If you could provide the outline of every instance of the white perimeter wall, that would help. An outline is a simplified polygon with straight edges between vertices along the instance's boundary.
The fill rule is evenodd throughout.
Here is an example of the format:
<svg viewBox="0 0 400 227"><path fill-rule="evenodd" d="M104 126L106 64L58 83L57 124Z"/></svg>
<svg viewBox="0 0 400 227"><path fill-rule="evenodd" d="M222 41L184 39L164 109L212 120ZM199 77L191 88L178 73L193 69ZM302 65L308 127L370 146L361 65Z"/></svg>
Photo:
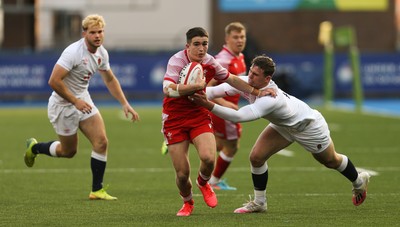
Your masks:
<svg viewBox="0 0 400 227"><path fill-rule="evenodd" d="M55 10L64 10L80 13L84 19L85 15L96 13L102 15L106 21L106 33L105 46L109 49L134 50L173 50L183 48L185 43L185 34L188 29L192 27L199 26L203 27L210 32L210 0L67 0L38 0L36 6L36 27L37 49L48 49L52 47L56 41L53 37L53 14Z"/></svg>

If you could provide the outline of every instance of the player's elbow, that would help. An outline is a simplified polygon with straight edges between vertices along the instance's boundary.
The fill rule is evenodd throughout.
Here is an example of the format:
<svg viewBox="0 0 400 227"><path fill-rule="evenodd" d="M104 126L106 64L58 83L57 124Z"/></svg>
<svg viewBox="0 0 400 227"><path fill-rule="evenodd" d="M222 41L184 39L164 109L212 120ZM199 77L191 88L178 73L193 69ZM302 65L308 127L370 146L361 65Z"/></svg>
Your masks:
<svg viewBox="0 0 400 227"><path fill-rule="evenodd" d="M50 77L50 79L48 80L48 84L53 90L56 86L56 83L52 77Z"/></svg>

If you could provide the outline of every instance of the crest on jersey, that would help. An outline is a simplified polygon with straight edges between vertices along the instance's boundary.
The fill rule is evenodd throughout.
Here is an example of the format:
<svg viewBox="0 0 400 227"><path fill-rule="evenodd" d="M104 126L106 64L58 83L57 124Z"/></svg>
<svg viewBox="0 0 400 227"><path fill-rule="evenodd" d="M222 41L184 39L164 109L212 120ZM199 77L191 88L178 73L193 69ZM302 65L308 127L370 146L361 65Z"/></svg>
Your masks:
<svg viewBox="0 0 400 227"><path fill-rule="evenodd" d="M98 58L98 65L102 64L101 63L101 58Z"/></svg>

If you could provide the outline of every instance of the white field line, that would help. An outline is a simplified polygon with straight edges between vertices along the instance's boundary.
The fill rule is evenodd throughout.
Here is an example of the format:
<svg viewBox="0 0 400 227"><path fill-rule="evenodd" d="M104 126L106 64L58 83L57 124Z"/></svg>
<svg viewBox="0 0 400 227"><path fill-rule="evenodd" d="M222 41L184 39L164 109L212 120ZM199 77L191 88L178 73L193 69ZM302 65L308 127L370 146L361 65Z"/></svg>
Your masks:
<svg viewBox="0 0 400 227"><path fill-rule="evenodd" d="M288 157L292 157L294 156L294 152L289 150L284 149L280 151L276 154Z"/></svg>
<svg viewBox="0 0 400 227"><path fill-rule="evenodd" d="M73 173L78 174L83 173L87 173L91 172L90 168L80 169L70 169L66 168L54 169L39 169L31 168L29 169L0 169L0 174L47 174L62 173L69 174ZM173 172L172 166L171 168L107 168L106 171L108 173L152 173ZM269 166L270 171L283 172L290 172L294 171L299 172L304 172L327 171L335 171L324 167L277 167ZM400 167L374 167L373 169L363 168L358 168L359 171L366 171L374 176L379 175L379 172L400 172ZM228 170L234 172L249 172L251 167L233 167ZM192 168L192 171L197 171L197 168Z"/></svg>

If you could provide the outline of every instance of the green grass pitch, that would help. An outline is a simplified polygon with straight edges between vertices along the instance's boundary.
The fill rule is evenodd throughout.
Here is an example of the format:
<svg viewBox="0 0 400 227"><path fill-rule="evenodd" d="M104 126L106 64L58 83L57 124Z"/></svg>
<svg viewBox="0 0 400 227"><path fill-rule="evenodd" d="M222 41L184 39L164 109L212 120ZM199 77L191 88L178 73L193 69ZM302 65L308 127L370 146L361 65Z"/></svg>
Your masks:
<svg viewBox="0 0 400 227"><path fill-rule="evenodd" d="M237 187L238 191L217 191L219 203L215 209L208 208L200 195L198 188L194 188L195 209L191 217L175 217L182 204L175 184L173 168L169 156L160 155L160 147L162 140L161 129L161 109L157 107L136 107L142 121L133 123L123 119L119 107L99 107L105 121L110 143L105 183L109 185L108 192L118 197L118 201L89 201L88 197L91 187L90 157L91 147L81 133L78 154L72 159L51 158L43 155L38 157L33 168L28 168L24 165L23 156L25 149L25 140L30 137L34 137L41 141L55 140L56 136L47 118L46 108L0 108L0 115L0 226L217 226L399 226L400 196L399 190L400 180L400 117L376 116L349 112L320 109L330 125L332 138L335 142L336 150L347 155L357 167L369 170L374 174L370 181L367 201L359 207L352 206L351 197L351 184L336 171L327 169L315 161L312 156L295 143L286 149L293 155L275 155L268 162L270 176L267 190L268 212L259 214L234 214L233 210L243 204L253 192L248 157L249 152L258 135L268 122L263 120L243 124L243 135L239 151L225 176L231 185ZM197 172L199 163L196 152L191 146L192 181L194 182Z"/></svg>

